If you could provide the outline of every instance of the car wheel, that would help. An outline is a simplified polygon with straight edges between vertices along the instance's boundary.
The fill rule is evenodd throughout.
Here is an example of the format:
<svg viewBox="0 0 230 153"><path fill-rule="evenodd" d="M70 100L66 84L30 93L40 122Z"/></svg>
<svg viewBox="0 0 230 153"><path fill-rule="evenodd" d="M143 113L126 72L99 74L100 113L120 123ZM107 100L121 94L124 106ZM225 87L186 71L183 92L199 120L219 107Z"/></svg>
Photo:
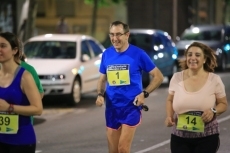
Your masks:
<svg viewBox="0 0 230 153"><path fill-rule="evenodd" d="M71 95L70 93L70 104L74 105L80 102L81 98L81 86L80 82L78 78L76 78L73 83Z"/></svg>
<svg viewBox="0 0 230 153"><path fill-rule="evenodd" d="M169 83L174 73L178 72L178 67L176 63L175 62L172 68L172 74L168 76L168 83Z"/></svg>

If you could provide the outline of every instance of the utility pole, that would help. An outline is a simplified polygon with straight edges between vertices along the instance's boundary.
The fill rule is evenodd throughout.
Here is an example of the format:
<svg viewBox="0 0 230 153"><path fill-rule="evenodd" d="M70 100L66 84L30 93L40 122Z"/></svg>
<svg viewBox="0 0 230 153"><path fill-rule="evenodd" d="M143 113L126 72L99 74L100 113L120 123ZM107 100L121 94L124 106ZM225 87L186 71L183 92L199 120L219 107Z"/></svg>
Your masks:
<svg viewBox="0 0 230 153"><path fill-rule="evenodd" d="M173 39L175 42L177 35L177 0L173 0L173 13L172 11L173 17L173 34L172 37L173 35Z"/></svg>
<svg viewBox="0 0 230 153"><path fill-rule="evenodd" d="M98 4L98 0L94 0L93 3L94 5L93 6L92 19L91 34L94 38L95 37L96 25L97 18Z"/></svg>

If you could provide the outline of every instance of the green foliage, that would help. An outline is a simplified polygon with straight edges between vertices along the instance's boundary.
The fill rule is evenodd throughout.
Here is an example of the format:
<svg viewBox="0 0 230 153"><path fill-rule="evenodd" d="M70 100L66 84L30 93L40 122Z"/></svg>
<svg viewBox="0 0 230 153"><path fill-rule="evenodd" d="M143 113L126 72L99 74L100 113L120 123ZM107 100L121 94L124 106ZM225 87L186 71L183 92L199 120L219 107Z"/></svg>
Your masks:
<svg viewBox="0 0 230 153"><path fill-rule="evenodd" d="M230 4L230 0L225 0L226 5L227 4Z"/></svg>
<svg viewBox="0 0 230 153"><path fill-rule="evenodd" d="M118 4L127 0L97 0L98 6L100 7L104 7L109 6L113 4ZM92 5L93 5L95 0L84 0L85 4Z"/></svg>

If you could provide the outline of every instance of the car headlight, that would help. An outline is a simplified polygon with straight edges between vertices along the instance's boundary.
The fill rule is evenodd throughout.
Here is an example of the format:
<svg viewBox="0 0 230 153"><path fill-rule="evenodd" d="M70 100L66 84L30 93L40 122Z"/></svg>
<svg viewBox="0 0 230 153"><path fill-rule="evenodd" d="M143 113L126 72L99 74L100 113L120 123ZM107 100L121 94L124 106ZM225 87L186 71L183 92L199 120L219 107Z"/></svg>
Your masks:
<svg viewBox="0 0 230 153"><path fill-rule="evenodd" d="M52 81L57 80L61 80L65 79L65 75L61 74L57 75L48 75L40 76L39 75L40 79L49 80L54 80Z"/></svg>
<svg viewBox="0 0 230 153"><path fill-rule="evenodd" d="M225 52L226 51L229 51L230 49L230 45L228 44L227 43L224 47Z"/></svg>
<svg viewBox="0 0 230 153"><path fill-rule="evenodd" d="M217 55L222 54L222 50L219 48L217 48L216 51L216 55L219 56Z"/></svg>
<svg viewBox="0 0 230 153"><path fill-rule="evenodd" d="M175 54L173 54L172 57L173 59L177 59L177 55Z"/></svg>

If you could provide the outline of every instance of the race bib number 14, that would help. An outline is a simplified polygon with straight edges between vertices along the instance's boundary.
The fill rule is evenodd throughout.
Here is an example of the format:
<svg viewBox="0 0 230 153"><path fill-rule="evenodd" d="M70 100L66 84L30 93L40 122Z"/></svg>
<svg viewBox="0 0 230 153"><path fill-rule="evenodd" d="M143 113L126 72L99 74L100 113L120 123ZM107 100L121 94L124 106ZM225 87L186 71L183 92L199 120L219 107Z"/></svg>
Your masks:
<svg viewBox="0 0 230 153"><path fill-rule="evenodd" d="M190 112L183 114L179 114L178 116L177 129L180 130L195 132L204 132L204 123L201 117L202 113L203 112L197 111L193 111L195 112Z"/></svg>

